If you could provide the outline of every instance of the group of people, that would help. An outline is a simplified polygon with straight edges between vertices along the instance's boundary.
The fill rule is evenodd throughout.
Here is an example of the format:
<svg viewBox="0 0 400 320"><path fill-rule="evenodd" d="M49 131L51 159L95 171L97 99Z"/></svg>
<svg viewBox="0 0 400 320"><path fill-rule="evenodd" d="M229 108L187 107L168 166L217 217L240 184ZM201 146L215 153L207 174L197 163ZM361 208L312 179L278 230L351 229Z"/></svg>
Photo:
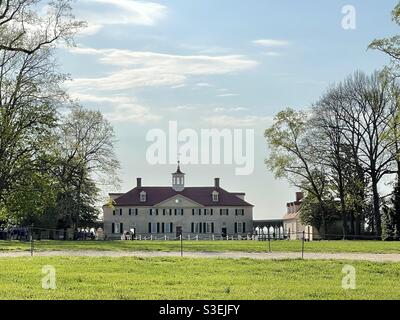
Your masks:
<svg viewBox="0 0 400 320"><path fill-rule="evenodd" d="M0 240L29 240L29 237L30 233L28 228L24 227L12 227L10 228L4 229L0 229Z"/></svg>

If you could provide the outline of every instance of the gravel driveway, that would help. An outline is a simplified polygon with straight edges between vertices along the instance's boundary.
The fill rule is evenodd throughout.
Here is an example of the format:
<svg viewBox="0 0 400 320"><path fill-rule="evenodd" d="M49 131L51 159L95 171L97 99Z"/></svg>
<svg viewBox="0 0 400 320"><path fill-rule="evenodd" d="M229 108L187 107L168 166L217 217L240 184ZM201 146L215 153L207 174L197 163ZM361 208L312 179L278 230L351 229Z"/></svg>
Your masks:
<svg viewBox="0 0 400 320"><path fill-rule="evenodd" d="M49 251L35 252L34 256L48 257L53 256L75 256L98 257L179 257L181 252L151 252L141 251L133 252L111 251L78 251ZM301 253L288 252L264 253L230 252L184 252L183 256L193 258L230 258L237 259L241 258L262 259L268 260L295 259L301 258ZM400 262L400 254L385 254L363 253L304 253L304 259L333 260L360 260L376 262ZM16 252L0 252L0 258L21 257L29 257L31 252L21 251Z"/></svg>

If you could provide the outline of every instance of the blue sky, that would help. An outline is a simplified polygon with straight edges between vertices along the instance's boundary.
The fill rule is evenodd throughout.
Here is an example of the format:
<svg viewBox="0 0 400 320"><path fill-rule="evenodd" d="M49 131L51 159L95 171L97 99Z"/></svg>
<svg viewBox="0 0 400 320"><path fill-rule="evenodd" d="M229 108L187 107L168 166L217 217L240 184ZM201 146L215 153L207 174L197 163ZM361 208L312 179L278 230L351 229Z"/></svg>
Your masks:
<svg viewBox="0 0 400 320"><path fill-rule="evenodd" d="M88 108L101 110L114 126L117 138L117 153L122 165L120 175L123 182L120 191L127 191L135 185L136 177L141 176L145 185L169 185L173 165L148 165L145 156L149 143L144 139L151 128L167 128L169 120L177 120L180 128L255 128L255 171L250 176L236 176L232 165L187 165L182 168L187 174L187 184L197 186L213 184L213 177L220 177L222 186L229 190L246 192L248 201L255 205L255 218L280 218L285 210L285 203L293 199L295 190L284 181L276 181L264 166L264 159L269 154L262 134L277 112L285 107L302 108L310 106L324 91L330 83L339 81L355 70L373 71L388 63L387 56L367 49L368 44L375 38L395 35L399 28L390 20L390 12L397 2L393 0L326 1L308 0L299 1L239 0L156 1L151 2L126 0L78 0L74 9L78 18L88 21L88 27L76 39L77 47L59 50L59 59L64 71L69 73L74 81L66 84L70 93ZM351 4L356 10L356 30L346 30L341 27L342 7Z"/></svg>

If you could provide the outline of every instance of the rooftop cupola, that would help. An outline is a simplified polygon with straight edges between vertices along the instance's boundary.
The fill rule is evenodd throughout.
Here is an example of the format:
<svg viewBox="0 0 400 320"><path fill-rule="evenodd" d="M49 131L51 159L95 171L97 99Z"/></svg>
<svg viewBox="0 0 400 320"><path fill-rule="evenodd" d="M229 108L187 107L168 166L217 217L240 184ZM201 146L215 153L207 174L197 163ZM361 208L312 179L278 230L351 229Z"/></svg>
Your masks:
<svg viewBox="0 0 400 320"><path fill-rule="evenodd" d="M184 190L184 183L185 173L182 172L180 168L180 161L178 161L178 164L176 172L172 173L172 187L175 191L180 192Z"/></svg>

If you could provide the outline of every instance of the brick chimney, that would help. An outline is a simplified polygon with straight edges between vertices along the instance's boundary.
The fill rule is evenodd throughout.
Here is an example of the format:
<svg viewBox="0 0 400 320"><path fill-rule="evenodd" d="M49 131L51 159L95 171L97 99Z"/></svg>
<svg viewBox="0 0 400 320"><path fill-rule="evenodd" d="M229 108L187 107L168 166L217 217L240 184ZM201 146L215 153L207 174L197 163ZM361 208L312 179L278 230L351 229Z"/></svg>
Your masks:
<svg viewBox="0 0 400 320"><path fill-rule="evenodd" d="M142 186L142 178L137 178L137 188L141 188Z"/></svg>
<svg viewBox="0 0 400 320"><path fill-rule="evenodd" d="M215 187L216 188L220 188L220 178L216 178L214 179L215 181L214 185Z"/></svg>

